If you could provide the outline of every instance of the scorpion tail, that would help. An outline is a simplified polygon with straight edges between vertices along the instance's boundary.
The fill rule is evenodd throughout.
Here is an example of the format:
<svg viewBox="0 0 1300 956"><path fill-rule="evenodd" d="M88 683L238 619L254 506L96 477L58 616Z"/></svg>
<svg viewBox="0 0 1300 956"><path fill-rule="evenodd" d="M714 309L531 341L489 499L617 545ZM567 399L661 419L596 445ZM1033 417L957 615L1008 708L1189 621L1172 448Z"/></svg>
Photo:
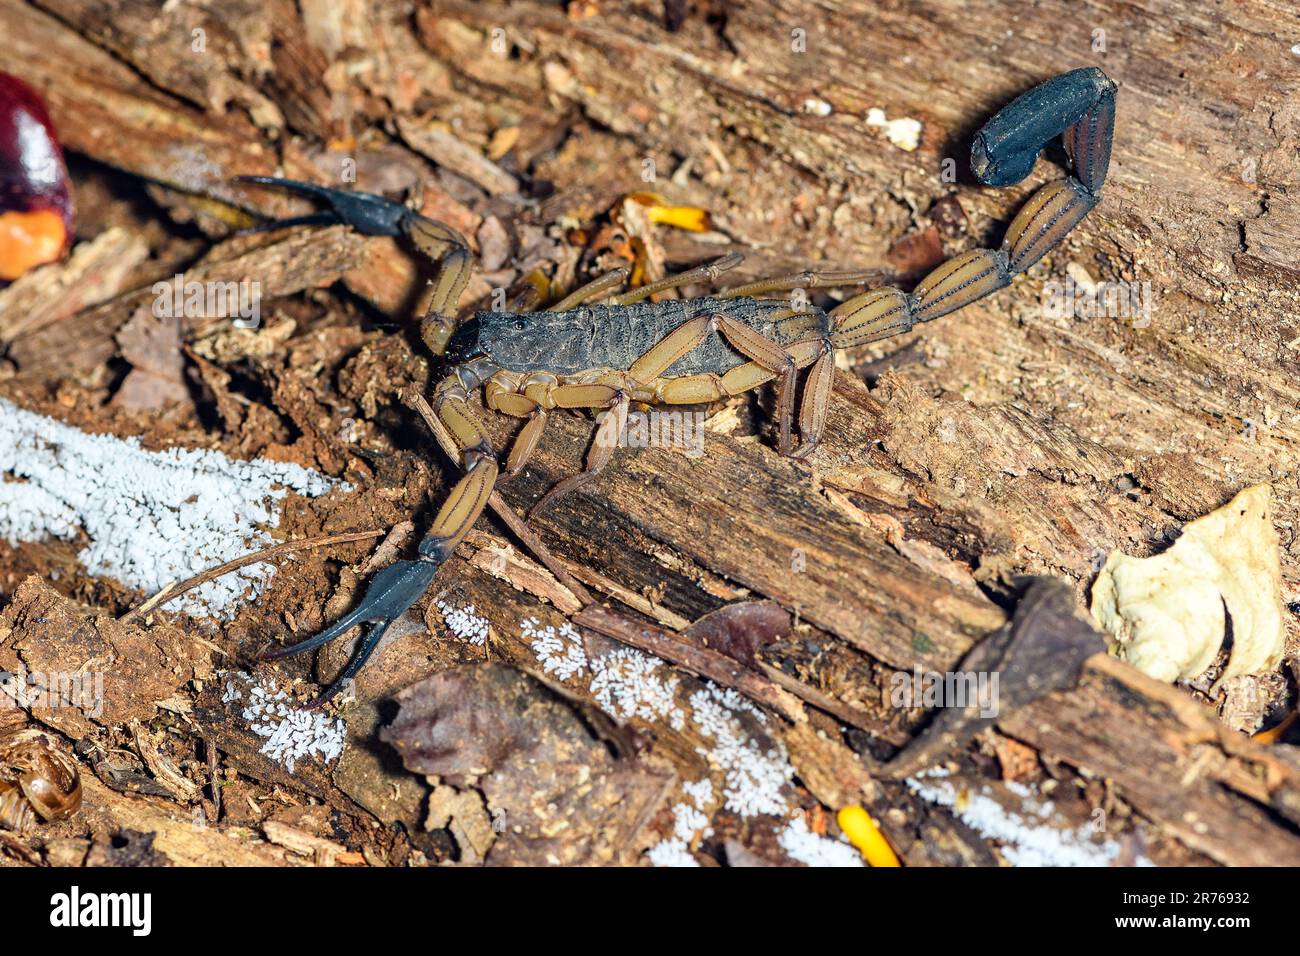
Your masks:
<svg viewBox="0 0 1300 956"><path fill-rule="evenodd" d="M943 263L924 278L910 295L895 288L877 288L845 301L831 312L833 347L845 348L876 341L910 330L916 323L929 321L952 312L1007 286L1014 277L1033 266L1097 205L1109 164L1115 113L1115 84L1098 68L1085 68L1058 75L1019 97L991 118L975 137L972 148L972 170L987 185L1002 186L1018 183L1028 175L1041 151L1055 135L1063 136L1073 175L1046 184L1033 194L1010 225L1000 250L972 250Z"/></svg>

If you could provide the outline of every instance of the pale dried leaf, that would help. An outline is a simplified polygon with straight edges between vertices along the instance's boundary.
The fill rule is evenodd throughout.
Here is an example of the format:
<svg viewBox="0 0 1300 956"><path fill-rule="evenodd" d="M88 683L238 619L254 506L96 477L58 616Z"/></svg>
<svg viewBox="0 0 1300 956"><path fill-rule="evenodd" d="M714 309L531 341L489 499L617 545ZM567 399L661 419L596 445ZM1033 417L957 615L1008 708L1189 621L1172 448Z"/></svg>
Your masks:
<svg viewBox="0 0 1300 956"><path fill-rule="evenodd" d="M1189 680L1202 673L1215 659L1223 643L1230 614L1233 639L1231 657L1220 680L1272 670L1281 660L1284 635L1282 615L1279 540L1271 518L1272 488L1264 484L1244 490L1223 507L1188 524L1179 540L1162 554L1144 560L1113 551L1093 587L1091 611L1112 638L1112 652L1150 676L1164 681Z"/></svg>

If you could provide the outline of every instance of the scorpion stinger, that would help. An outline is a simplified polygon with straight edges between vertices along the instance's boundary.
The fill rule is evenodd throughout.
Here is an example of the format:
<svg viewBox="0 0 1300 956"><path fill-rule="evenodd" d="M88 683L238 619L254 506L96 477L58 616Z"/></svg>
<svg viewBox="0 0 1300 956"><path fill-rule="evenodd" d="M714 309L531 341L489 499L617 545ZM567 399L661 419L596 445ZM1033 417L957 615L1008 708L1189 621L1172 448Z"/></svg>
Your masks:
<svg viewBox="0 0 1300 956"><path fill-rule="evenodd" d="M536 288L517 310L479 311L461 324L456 310L472 269L467 244L454 230L382 197L261 176L243 181L298 191L328 204L329 210L273 224L339 222L370 234L404 237L438 270L425 299L421 336L431 355L444 358L447 372L435 387L429 409L464 469L411 560L403 560L378 573L356 609L312 638L265 656L279 657L317 648L361 623L373 624L339 679L321 698L326 700L363 666L390 624L415 603L485 508L501 473L496 452L468 400L481 387L488 409L524 420L507 459L508 475L525 468L553 409L586 409L605 412L581 473L558 483L533 511L595 478L620 446L631 405L707 404L776 383L780 452L803 458L815 448L824 427L834 379L834 351L883 339L961 308L1002 288L1039 260L1096 206L1105 180L1113 135L1115 86L1099 69L1080 69L1055 77L1018 98L985 123L972 145L972 168L982 183L999 187L1021 181L1031 170L1040 151L1054 136L1063 135L1073 175L1041 186L1011 223L1000 249L967 251L935 269L910 294L887 286L855 295L828 312L806 300L768 297L802 288L859 285L879 272L807 272L753 281L710 297L652 299L655 294L713 278L741 262L735 253L625 293L626 269L599 276L547 308ZM801 444L793 446L797 375L808 368L797 416Z"/></svg>

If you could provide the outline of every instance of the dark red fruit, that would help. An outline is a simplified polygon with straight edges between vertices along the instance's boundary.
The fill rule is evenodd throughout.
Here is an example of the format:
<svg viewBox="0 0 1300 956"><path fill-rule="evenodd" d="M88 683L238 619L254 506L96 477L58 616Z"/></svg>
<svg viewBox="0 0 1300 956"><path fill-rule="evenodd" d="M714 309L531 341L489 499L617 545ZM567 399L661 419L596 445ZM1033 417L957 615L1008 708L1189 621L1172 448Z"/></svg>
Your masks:
<svg viewBox="0 0 1300 956"><path fill-rule="evenodd" d="M28 85L10 74L0 73L0 281L12 281L37 266L60 258L70 245L72 236L73 203L64 158L48 114L38 94Z"/></svg>

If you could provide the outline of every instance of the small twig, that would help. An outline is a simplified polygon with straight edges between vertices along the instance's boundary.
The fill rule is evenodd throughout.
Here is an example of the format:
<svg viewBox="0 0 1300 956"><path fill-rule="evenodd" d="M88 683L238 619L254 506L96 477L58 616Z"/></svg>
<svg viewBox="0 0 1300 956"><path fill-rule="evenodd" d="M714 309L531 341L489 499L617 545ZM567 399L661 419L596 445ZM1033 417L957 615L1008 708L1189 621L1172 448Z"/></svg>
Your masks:
<svg viewBox="0 0 1300 956"><path fill-rule="evenodd" d="M574 623L620 642L660 657L724 687L731 688L776 711L793 723L802 722L807 717L801 702L791 694L765 678L751 671L744 665L716 651L693 644L689 640L655 625L634 620L612 609L592 604L573 618Z"/></svg>
<svg viewBox="0 0 1300 956"><path fill-rule="evenodd" d="M162 603L173 599L209 581L248 565L257 563L279 555L338 544L367 540L383 536L388 531L382 530L342 533L284 542L206 570L178 584L170 583L157 593L138 606L124 613L118 620L122 623L128 623L149 612Z"/></svg>
<svg viewBox="0 0 1300 956"><path fill-rule="evenodd" d="M564 566L517 513L511 507L495 489L489 497L489 504L497 515L563 586L569 589L585 607L594 604L594 597ZM403 397L405 403L416 410L425 421L446 454L459 466L460 460L455 444L425 398L416 389L409 389Z"/></svg>
<svg viewBox="0 0 1300 956"><path fill-rule="evenodd" d="M659 624L674 631L680 632L689 627L691 621L656 603L651 599L627 588L594 570L574 562L565 561L566 566L572 569L572 573L582 581L590 586L649 618L656 620Z"/></svg>
<svg viewBox="0 0 1300 956"><path fill-rule="evenodd" d="M775 684L806 703L835 717L845 724L877 735L891 744L902 746L909 738L892 733L881 731L878 720L873 720L869 714L859 708L851 706L801 681L762 661L757 661L756 665L759 671Z"/></svg>
<svg viewBox="0 0 1300 956"><path fill-rule="evenodd" d="M202 739L204 744L211 796L213 804L213 824L218 823L221 817L222 803L222 787L218 777L220 771L218 750L210 737L203 735Z"/></svg>

